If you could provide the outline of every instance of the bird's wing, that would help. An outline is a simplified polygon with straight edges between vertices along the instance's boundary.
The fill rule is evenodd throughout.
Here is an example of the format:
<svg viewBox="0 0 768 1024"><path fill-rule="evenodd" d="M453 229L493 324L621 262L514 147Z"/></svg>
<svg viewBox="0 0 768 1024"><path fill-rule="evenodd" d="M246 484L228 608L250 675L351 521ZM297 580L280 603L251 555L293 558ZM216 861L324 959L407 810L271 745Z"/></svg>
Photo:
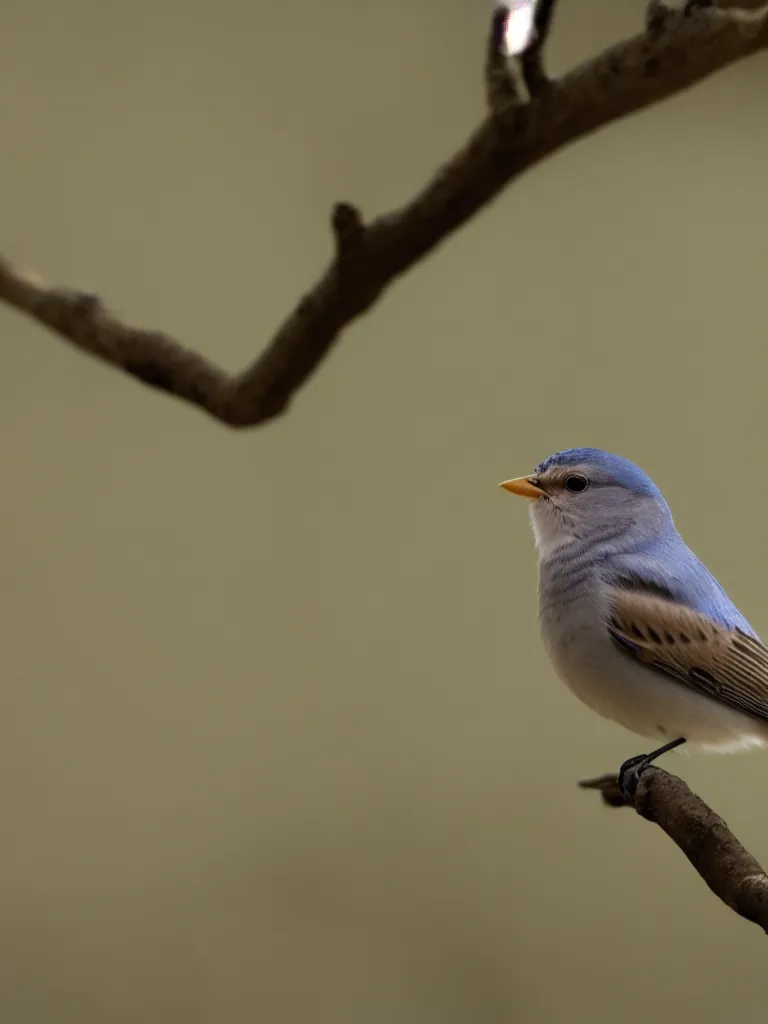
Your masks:
<svg viewBox="0 0 768 1024"><path fill-rule="evenodd" d="M609 587L610 617L607 625L612 638L623 648L639 660L674 677L699 694L712 698L754 718L768 721L768 649L756 638L737 628L729 629L706 616L659 593L614 587Z"/></svg>

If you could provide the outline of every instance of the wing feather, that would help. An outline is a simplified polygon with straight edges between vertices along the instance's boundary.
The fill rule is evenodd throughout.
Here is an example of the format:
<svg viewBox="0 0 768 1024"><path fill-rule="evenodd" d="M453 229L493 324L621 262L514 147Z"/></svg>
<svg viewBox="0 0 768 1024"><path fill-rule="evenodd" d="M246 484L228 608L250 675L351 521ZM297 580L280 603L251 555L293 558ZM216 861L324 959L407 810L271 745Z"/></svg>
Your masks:
<svg viewBox="0 0 768 1024"><path fill-rule="evenodd" d="M737 628L728 629L704 615L657 593L611 587L610 592L610 609L609 631L615 641L638 659L672 676L700 694L715 699L757 719L768 721L768 649L756 638Z"/></svg>

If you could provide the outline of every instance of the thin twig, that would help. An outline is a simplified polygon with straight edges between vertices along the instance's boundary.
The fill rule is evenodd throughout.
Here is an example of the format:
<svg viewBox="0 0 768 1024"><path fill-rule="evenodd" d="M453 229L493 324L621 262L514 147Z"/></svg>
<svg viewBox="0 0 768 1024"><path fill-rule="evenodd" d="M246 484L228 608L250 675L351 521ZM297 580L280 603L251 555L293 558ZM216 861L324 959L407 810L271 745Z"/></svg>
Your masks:
<svg viewBox="0 0 768 1024"><path fill-rule="evenodd" d="M510 60L506 52L505 37L510 11L506 4L500 4L493 12L488 41L485 71L486 97L489 108L492 112L502 109L510 103L521 102L520 87L511 69Z"/></svg>
<svg viewBox="0 0 768 1024"><path fill-rule="evenodd" d="M554 152L616 120L680 92L726 66L768 46L768 4L754 11L711 9L671 13L660 34L639 33L573 70L527 103L510 103L491 112L463 147L410 202L364 227L359 217L339 228L339 206L334 217L337 251L322 276L288 316L261 355L238 375L231 375L164 333L129 326L108 312L96 296L49 286L17 269L10 260L0 259L0 299L37 320L78 348L117 367L149 385L196 405L227 425L241 428L266 422L286 410L294 393L309 379L347 325L371 308L384 290L490 202L510 182Z"/></svg>
<svg viewBox="0 0 768 1024"><path fill-rule="evenodd" d="M538 0L534 16L535 34L530 46L525 50L521 57L521 61L524 79L529 92L532 97L538 96L551 86L551 81L545 71L543 63L544 49L547 43L557 0Z"/></svg>
<svg viewBox="0 0 768 1024"><path fill-rule="evenodd" d="M580 787L599 790L605 803L612 807L633 806L639 815L659 825L683 852L708 886L727 906L746 919L757 924L768 934L768 876L757 861L738 841L721 818L679 778L652 765L641 774L633 804L620 793L616 774L609 774L581 781Z"/></svg>

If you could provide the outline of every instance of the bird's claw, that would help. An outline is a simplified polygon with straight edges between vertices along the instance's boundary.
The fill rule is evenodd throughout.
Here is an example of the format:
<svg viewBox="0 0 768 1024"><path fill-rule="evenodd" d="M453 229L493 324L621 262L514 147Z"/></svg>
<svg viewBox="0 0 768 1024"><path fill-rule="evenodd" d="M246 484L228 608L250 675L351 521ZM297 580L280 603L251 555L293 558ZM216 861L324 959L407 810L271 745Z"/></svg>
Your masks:
<svg viewBox="0 0 768 1024"><path fill-rule="evenodd" d="M634 803L636 793L642 773L651 765L652 761L648 754L641 754L628 759L621 766L618 773L617 783L621 796L630 803Z"/></svg>

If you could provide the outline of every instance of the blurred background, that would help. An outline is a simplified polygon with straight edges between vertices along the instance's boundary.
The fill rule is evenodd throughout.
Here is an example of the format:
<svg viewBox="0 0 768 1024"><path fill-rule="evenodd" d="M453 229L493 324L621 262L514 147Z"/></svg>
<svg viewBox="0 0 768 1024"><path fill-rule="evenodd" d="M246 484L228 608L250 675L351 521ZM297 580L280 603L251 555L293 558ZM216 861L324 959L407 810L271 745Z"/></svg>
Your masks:
<svg viewBox="0 0 768 1024"><path fill-rule="evenodd" d="M0 897L0 1013L7 1024L142 1022L484 1024L675 1020L763 1022L766 937L722 906L660 830L575 788L578 777L614 769L645 742L590 714L555 679L537 638L534 555L525 508L495 487L566 445L598 445L637 460L665 491L684 535L763 634L768 634L763 538L768 507L764 228L768 127L764 112L765 57L730 69L687 94L575 145L536 169L401 282L347 334L285 419L240 434L81 355L12 311L0 308L3 578ZM250 361L330 257L330 204L348 198L370 217L403 203L463 141L483 114L482 63L489 6L464 0L271 4L6 0L0 49L3 72L2 251L54 281L95 290L129 321L166 329L233 370ZM731 758L668 757L758 857L768 861L768 757L757 754ZM641 26L643 2L562 2L549 54L558 73Z"/></svg>

